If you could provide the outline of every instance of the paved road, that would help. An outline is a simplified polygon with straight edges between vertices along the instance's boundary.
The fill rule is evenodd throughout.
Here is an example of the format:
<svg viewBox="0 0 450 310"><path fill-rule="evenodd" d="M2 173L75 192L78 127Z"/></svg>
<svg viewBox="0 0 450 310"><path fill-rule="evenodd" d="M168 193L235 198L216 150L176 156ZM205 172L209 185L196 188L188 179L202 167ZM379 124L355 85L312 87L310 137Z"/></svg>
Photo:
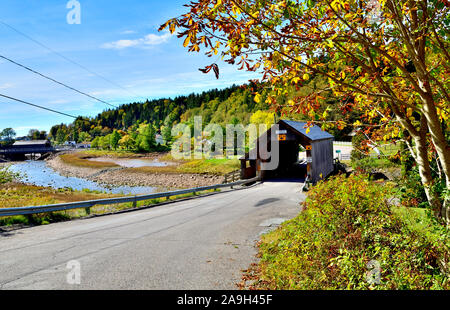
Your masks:
<svg viewBox="0 0 450 310"><path fill-rule="evenodd" d="M242 271L255 261L255 242L270 225L295 216L300 210L299 203L304 197L301 191L301 182L267 182L249 188L221 193L137 211L54 224L13 231L9 234L0 234L0 289L236 289L235 283L239 282ZM81 268L81 284L67 284L67 262L77 259Z"/></svg>

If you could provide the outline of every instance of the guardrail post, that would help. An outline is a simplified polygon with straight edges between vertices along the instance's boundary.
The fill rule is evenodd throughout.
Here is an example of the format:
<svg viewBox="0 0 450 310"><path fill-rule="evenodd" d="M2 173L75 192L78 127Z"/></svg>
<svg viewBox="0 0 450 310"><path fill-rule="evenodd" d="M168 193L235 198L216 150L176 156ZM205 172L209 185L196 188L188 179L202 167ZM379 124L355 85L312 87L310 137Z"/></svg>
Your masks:
<svg viewBox="0 0 450 310"><path fill-rule="evenodd" d="M91 214L91 207L86 207L85 210L86 214L89 215Z"/></svg>
<svg viewBox="0 0 450 310"><path fill-rule="evenodd" d="M29 214L25 215L28 221L28 224L32 224L34 222L33 215L34 214Z"/></svg>
<svg viewBox="0 0 450 310"><path fill-rule="evenodd" d="M106 205L128 203L132 203L134 207L137 207L137 201L143 201L151 199L167 197L167 198L178 195L183 195L187 193L192 193L196 196L203 192L212 190L217 191L221 188L228 187L228 184L215 184L217 185L193 188L185 190L173 191L172 192L158 193L146 195L141 195L138 197L137 195L125 197L93 200L87 201L64 203L50 205L15 208L0 208L0 217L8 216L25 215L30 223L34 223L35 221L32 214L36 214L75 209L85 209L87 214L89 214L93 206L100 205ZM235 182L231 185L240 185L261 181L260 176L251 179Z"/></svg>

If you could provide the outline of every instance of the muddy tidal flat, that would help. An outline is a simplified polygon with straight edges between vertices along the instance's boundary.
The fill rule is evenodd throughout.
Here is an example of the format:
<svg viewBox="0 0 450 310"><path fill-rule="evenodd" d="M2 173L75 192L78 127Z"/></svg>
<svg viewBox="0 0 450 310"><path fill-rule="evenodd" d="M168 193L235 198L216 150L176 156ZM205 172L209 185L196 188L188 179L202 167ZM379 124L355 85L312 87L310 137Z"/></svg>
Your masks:
<svg viewBox="0 0 450 310"><path fill-rule="evenodd" d="M212 185L222 183L224 177L220 176L199 174L153 173L130 171L126 165L117 167L104 169L79 167L64 163L58 156L47 161L47 165L63 176L69 176L81 178L104 184L116 186L142 186L161 187L171 189L187 188ZM176 163L166 163L170 165L176 165ZM157 163L153 157L151 161ZM141 160L151 160L149 159L138 159ZM119 159L114 161L119 161Z"/></svg>

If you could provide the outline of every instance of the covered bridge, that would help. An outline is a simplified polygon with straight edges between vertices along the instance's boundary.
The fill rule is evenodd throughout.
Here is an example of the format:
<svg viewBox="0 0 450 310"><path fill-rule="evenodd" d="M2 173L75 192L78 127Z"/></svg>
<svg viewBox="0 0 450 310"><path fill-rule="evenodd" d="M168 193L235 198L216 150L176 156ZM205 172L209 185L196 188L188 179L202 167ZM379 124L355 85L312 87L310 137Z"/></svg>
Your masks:
<svg viewBox="0 0 450 310"><path fill-rule="evenodd" d="M5 157L16 160L21 160L25 159L25 155L31 154L34 158L34 155L38 154L42 155L52 153L56 151L51 145L50 141L46 140L31 140L29 141L19 141L15 142L12 146L9 146L0 150L0 155L3 155Z"/></svg>
<svg viewBox="0 0 450 310"><path fill-rule="evenodd" d="M327 176L334 171L333 148L333 136L319 127L315 125L307 129L307 123L303 122L284 120L280 120L277 124L273 125L267 132L259 137L256 142L256 147L246 154L241 159L241 177L247 179L259 175L262 179L266 179L274 177L293 176L301 178L308 176L308 180L314 183ZM299 158L300 145L306 150L306 158L301 162ZM275 166L266 164L275 158L272 156L277 156L278 164ZM278 147L278 154L274 155L276 150L270 150L274 146Z"/></svg>

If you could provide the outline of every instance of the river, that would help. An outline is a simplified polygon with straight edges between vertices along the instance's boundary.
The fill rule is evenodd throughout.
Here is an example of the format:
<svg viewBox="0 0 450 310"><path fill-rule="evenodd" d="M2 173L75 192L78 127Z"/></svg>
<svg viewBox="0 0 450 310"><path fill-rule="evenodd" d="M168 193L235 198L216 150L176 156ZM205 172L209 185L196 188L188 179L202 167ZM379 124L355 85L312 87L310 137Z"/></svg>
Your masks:
<svg viewBox="0 0 450 310"><path fill-rule="evenodd" d="M85 179L82 178L62 176L47 165L45 161L26 161L20 163L14 164L10 166L10 170L20 174L20 181L38 186L51 187L56 189L69 188L80 191L85 189L105 192L114 194L135 195L152 193L156 191L156 187L134 186L109 186Z"/></svg>

